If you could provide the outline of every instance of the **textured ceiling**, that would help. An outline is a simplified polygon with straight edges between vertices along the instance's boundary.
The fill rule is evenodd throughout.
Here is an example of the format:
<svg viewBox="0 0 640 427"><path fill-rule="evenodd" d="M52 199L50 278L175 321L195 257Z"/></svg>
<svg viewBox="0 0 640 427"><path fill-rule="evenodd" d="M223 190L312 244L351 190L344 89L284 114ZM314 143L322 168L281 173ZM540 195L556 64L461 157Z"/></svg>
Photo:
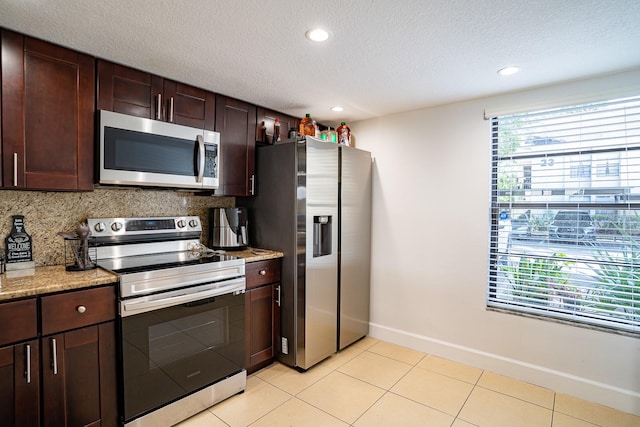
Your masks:
<svg viewBox="0 0 640 427"><path fill-rule="evenodd" d="M183 0L0 0L0 26L38 37L104 58L300 117L307 112L326 124L357 120L446 103L640 67L640 0L384 0L305 0ZM329 41L321 45L305 40L304 31L319 24L331 32ZM496 70L511 63L522 67L522 73L506 78L497 76ZM343 105L343 113L329 111L332 105Z"/></svg>

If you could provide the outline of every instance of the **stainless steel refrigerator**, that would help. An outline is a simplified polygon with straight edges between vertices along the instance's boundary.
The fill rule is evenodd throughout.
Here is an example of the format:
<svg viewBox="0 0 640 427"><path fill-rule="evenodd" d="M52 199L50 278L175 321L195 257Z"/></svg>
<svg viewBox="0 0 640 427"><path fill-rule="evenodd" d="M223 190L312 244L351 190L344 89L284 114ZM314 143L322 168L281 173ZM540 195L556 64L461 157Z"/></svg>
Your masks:
<svg viewBox="0 0 640 427"><path fill-rule="evenodd" d="M371 181L372 159L369 152L308 137L272 145L259 146L256 150L256 195L250 198L239 199L238 204L249 208L250 243L254 246L278 250L284 252L280 300L281 326L278 354L279 361L299 369L305 370L366 335L369 329L371 196Z"/></svg>

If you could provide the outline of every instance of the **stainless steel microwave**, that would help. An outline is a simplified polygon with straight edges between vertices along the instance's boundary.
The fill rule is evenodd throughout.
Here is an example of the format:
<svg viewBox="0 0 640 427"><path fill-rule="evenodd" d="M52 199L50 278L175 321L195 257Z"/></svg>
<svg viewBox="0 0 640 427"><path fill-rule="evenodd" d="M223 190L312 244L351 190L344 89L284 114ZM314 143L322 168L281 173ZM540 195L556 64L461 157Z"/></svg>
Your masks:
<svg viewBox="0 0 640 427"><path fill-rule="evenodd" d="M171 188L185 188L198 190L217 189L219 185L220 133L159 121L101 110L98 112L99 132L99 145L96 159L98 163L96 170L99 184L149 186Z"/></svg>

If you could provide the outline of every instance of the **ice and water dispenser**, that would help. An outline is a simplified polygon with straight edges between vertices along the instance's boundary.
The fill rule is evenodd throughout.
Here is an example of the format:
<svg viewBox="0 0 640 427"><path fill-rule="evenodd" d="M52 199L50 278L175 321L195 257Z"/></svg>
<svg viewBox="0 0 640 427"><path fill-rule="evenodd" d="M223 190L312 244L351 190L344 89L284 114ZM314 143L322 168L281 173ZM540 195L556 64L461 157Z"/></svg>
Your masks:
<svg viewBox="0 0 640 427"><path fill-rule="evenodd" d="M325 256L331 254L332 242L332 215L325 215L323 216L313 216L313 257Z"/></svg>

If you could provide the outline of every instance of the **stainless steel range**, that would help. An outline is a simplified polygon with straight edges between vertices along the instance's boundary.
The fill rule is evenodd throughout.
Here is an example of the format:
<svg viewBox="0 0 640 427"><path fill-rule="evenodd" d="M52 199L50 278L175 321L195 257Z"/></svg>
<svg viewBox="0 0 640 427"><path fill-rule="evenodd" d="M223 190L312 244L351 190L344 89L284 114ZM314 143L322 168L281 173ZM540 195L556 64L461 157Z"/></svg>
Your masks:
<svg viewBox="0 0 640 427"><path fill-rule="evenodd" d="M171 426L246 388L244 316L245 268L244 259L214 252L199 244L202 228L199 217L108 218L87 219L97 246L97 261L99 266L119 275L119 328L120 416L122 424L129 426Z"/></svg>

